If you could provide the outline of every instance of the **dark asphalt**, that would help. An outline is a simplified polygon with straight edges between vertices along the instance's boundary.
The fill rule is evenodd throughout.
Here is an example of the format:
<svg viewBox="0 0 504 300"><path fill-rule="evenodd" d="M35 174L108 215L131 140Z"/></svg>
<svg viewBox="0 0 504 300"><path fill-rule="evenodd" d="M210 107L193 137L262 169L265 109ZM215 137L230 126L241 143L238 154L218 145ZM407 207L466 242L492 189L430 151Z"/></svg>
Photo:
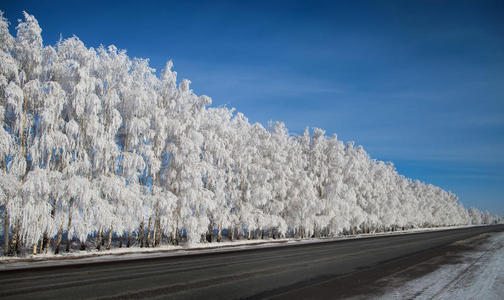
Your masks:
<svg viewBox="0 0 504 300"><path fill-rule="evenodd" d="M0 271L0 299L82 299L93 298L116 299L142 298L177 299L233 299L240 298L259 299L290 294L294 291L333 280L344 275L375 268L430 249L442 247L455 241L465 239L482 233L504 230L504 225L497 225L421 233L299 245L292 245L272 248L197 255L90 264L8 271Z"/></svg>

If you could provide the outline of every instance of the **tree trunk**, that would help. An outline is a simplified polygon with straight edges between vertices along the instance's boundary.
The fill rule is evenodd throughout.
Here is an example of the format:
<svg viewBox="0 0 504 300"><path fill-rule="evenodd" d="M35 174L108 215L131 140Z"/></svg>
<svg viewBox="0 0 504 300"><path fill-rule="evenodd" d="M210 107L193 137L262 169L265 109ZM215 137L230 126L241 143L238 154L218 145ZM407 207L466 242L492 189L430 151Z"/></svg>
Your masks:
<svg viewBox="0 0 504 300"><path fill-rule="evenodd" d="M160 241L160 232L161 234L160 227L160 220L158 215L156 213L156 217L154 221L154 226L153 241L152 245L153 247L157 247L159 245Z"/></svg>
<svg viewBox="0 0 504 300"><path fill-rule="evenodd" d="M15 247L15 251L18 256L21 252L21 249L22 243L20 235L20 220L17 220L17 224L18 229L16 233L16 242L17 240Z"/></svg>
<svg viewBox="0 0 504 300"><path fill-rule="evenodd" d="M244 235L243 227L241 226L239 226L236 230L236 240L240 240Z"/></svg>
<svg viewBox="0 0 504 300"><path fill-rule="evenodd" d="M129 248L131 244L131 234L129 230L127 233L127 243L126 247Z"/></svg>
<svg viewBox="0 0 504 300"><path fill-rule="evenodd" d="M158 246L161 246L163 234L163 232L161 228L161 221L159 217L158 222Z"/></svg>
<svg viewBox="0 0 504 300"><path fill-rule="evenodd" d="M10 255L17 254L18 246L19 242L18 239L19 233L18 235L19 227L19 220L16 220L14 226L12 234L12 238L10 248Z"/></svg>
<svg viewBox="0 0 504 300"><path fill-rule="evenodd" d="M173 224L171 235L171 241L172 245L178 245L177 234L178 228L174 225Z"/></svg>
<svg viewBox="0 0 504 300"><path fill-rule="evenodd" d="M45 232L43 236L41 244L40 253L47 253L48 246L49 242L49 240L47 232Z"/></svg>
<svg viewBox="0 0 504 300"><path fill-rule="evenodd" d="M45 231L45 232L42 239L42 245L41 250L40 248L41 253L47 253L49 247L50 241L47 231ZM51 218L54 219L56 211L56 202L53 198L53 200L51 203L52 207L51 212Z"/></svg>
<svg viewBox="0 0 504 300"><path fill-rule="evenodd" d="M43 238L41 238L40 240L39 238L39 243L37 251L40 255L43 251Z"/></svg>
<svg viewBox="0 0 504 300"><path fill-rule="evenodd" d="M156 222L155 220L154 225L154 227L152 239L152 247L154 248L156 244L157 229Z"/></svg>
<svg viewBox="0 0 504 300"><path fill-rule="evenodd" d="M81 242L80 249L82 251L86 250L86 245L85 241L83 242Z"/></svg>
<svg viewBox="0 0 504 300"><path fill-rule="evenodd" d="M111 249L112 235L113 229L113 225L111 225L108 235L107 245L106 250L110 250Z"/></svg>
<svg viewBox="0 0 504 300"><path fill-rule="evenodd" d="M103 230L100 228L98 232L98 234L96 240L96 248L98 251L101 250L102 243L103 237Z"/></svg>
<svg viewBox="0 0 504 300"><path fill-rule="evenodd" d="M8 198L7 196L4 213L5 218L4 221L4 255L8 255L9 253L9 219L8 202Z"/></svg>
<svg viewBox="0 0 504 300"><path fill-rule="evenodd" d="M213 222L211 221L208 227L208 231L206 235L206 241L210 243L212 242L213 226L214 228Z"/></svg>
<svg viewBox="0 0 504 300"><path fill-rule="evenodd" d="M156 245L158 248L161 244L162 232L160 225L160 218L158 218L156 227L157 227Z"/></svg>
<svg viewBox="0 0 504 300"><path fill-rule="evenodd" d="M71 198L69 204L68 220L67 233L67 239L66 252L69 252L70 250L71 238L71 234L70 234L72 218L73 202L73 198Z"/></svg>
<svg viewBox="0 0 504 300"><path fill-rule="evenodd" d="M37 253L37 248L38 242L37 242L33 244L32 255L34 255L34 257Z"/></svg>
<svg viewBox="0 0 504 300"><path fill-rule="evenodd" d="M55 254L59 254L59 249L61 244L63 231L63 224L61 224L58 233L55 248Z"/></svg>
<svg viewBox="0 0 504 300"><path fill-rule="evenodd" d="M144 246L144 234L145 236L144 228L144 222L142 219L142 222L140 224L138 234L138 241L140 245L141 248L145 247Z"/></svg>
<svg viewBox="0 0 504 300"><path fill-rule="evenodd" d="M155 206L154 213L155 211L154 226L154 232L152 237L153 239L153 244L152 242L153 247L159 246L160 240L161 235L160 222L159 201L156 201Z"/></svg>
<svg viewBox="0 0 504 300"><path fill-rule="evenodd" d="M221 243L220 242L222 241L222 227L221 222L218 226L217 242Z"/></svg>
<svg viewBox="0 0 504 300"><path fill-rule="evenodd" d="M147 232L147 237L145 245L147 247L151 246L150 245L151 232L152 226L152 215L150 216L149 217Z"/></svg>
<svg viewBox="0 0 504 300"><path fill-rule="evenodd" d="M178 234L178 240L179 242L183 241L183 229L179 229L181 230L177 230ZM178 224L177 227L178 229Z"/></svg>
<svg viewBox="0 0 504 300"><path fill-rule="evenodd" d="M234 226L231 226L229 229L228 235L231 242L232 241L234 240Z"/></svg>

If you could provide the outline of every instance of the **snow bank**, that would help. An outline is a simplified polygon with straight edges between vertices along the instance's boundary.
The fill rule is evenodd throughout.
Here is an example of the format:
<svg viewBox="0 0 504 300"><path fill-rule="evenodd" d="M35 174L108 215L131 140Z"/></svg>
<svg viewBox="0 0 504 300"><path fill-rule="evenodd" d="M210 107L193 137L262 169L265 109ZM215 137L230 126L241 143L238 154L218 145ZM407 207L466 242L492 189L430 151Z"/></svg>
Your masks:
<svg viewBox="0 0 504 300"><path fill-rule="evenodd" d="M459 262L455 264L448 264L420 278L407 282L401 286L388 291L377 299L472 299L483 299L487 300L496 299L502 299L504 294L504 233L500 232L492 236L487 243L478 247L474 250L460 253Z"/></svg>
<svg viewBox="0 0 504 300"><path fill-rule="evenodd" d="M466 225L462 226L416 229L392 232L382 232L378 233L341 236L333 238L295 239L257 240L240 240L217 243L196 243L189 247L185 245L180 246L162 245L156 248L141 248L137 247L125 248L116 248L109 250L99 251L95 250L74 252L59 254L52 254L52 253L36 255L31 255L23 257L0 257L0 271L7 270L44 267L49 266L58 266L76 264L105 262L114 261L119 261L165 257L183 256L210 253L236 251L245 250L255 248L266 248L283 246L295 244L299 244L322 243L343 240L369 238L386 235L393 235L412 234L431 231L445 230L469 227L475 227L471 225Z"/></svg>

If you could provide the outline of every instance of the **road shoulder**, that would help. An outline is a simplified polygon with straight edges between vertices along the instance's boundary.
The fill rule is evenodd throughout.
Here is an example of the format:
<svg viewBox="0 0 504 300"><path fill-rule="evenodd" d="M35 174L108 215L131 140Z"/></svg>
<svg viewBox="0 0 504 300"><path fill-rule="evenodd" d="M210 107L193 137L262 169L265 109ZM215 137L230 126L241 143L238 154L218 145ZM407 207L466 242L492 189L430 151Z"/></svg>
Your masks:
<svg viewBox="0 0 504 300"><path fill-rule="evenodd" d="M501 299L496 296L504 294L504 231L481 234L468 239L456 242L443 247L428 250L387 262L383 262L378 265L320 283L291 291L270 298L273 299L372 299L433 299L460 299L484 294L484 299Z"/></svg>

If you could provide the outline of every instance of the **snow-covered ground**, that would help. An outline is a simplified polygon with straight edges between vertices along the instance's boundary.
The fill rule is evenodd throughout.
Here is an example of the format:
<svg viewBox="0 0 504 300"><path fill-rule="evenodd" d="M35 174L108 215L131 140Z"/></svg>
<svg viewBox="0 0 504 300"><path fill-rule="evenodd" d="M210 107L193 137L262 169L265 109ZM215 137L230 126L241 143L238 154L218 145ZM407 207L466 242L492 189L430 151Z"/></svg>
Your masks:
<svg viewBox="0 0 504 300"><path fill-rule="evenodd" d="M95 250L70 252L56 255L52 253L17 257L0 257L0 270L9 270L41 267L59 265L80 264L84 263L114 261L132 260L146 258L167 257L193 255L215 252L224 252L242 250L253 248L261 248L278 247L283 245L328 242L336 240L367 238L383 235L395 235L417 233L429 231L453 229L473 226L468 225L462 226L411 229L403 231L386 232L352 235L321 239L287 239L265 240L242 240L230 241L219 243L200 243L180 246L162 245L156 248L141 248L137 247L125 248L114 248L110 250L99 251Z"/></svg>
<svg viewBox="0 0 504 300"><path fill-rule="evenodd" d="M402 282L401 274L396 274L392 276L381 280L394 288L387 289L385 294L377 299L479 299L483 300L500 299L504 299L504 233L500 232L492 235L487 241L470 250L454 253L453 252L454 262L444 265L440 268L419 278L414 279L406 282Z"/></svg>

